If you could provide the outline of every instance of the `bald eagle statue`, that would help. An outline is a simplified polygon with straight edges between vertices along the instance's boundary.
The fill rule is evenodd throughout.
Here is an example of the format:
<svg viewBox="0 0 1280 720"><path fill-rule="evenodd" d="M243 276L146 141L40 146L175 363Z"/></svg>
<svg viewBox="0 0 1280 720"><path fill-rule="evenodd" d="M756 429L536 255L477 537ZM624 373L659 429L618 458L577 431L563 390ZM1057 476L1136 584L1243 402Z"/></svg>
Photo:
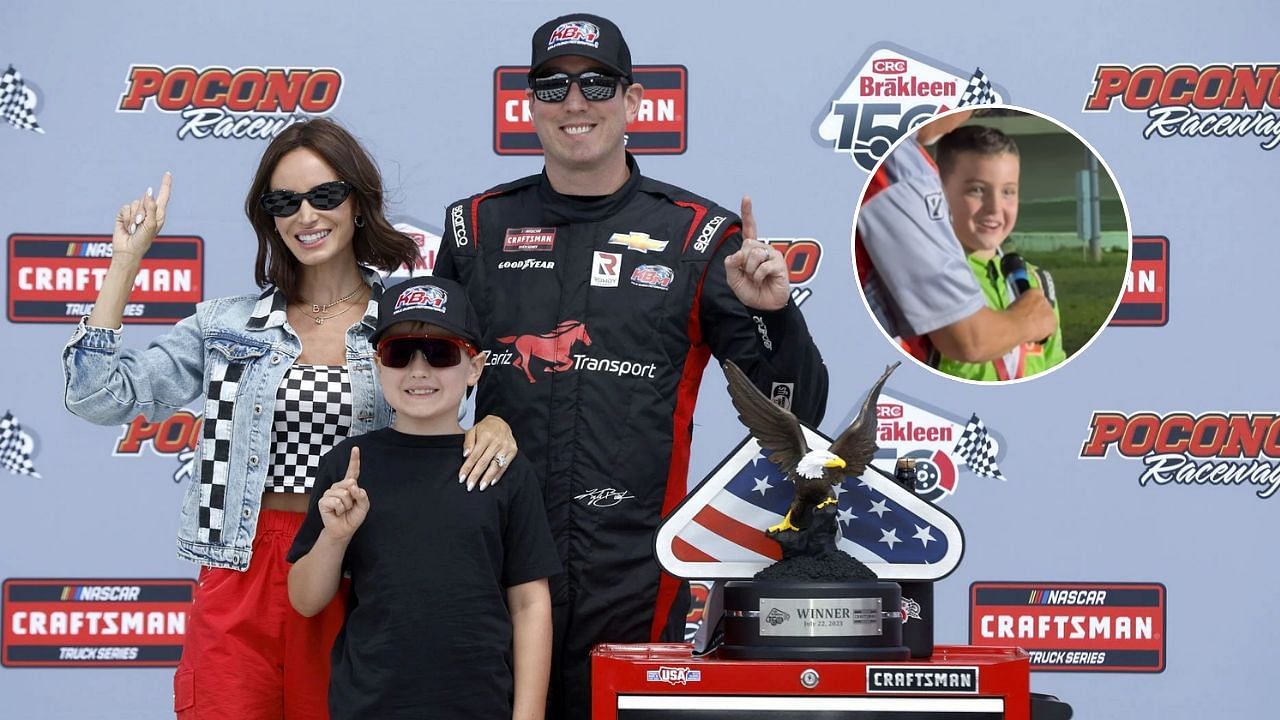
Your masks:
<svg viewBox="0 0 1280 720"><path fill-rule="evenodd" d="M746 426L773 463L794 483L795 496L782 523L768 529L768 534L776 539L787 531L805 532L813 522L816 511L837 504L832 488L847 476L857 478L866 470L877 449L876 438L877 423L876 408L878 397L887 378L900 363L888 367L869 392L855 420L826 450L810 450L799 422L793 414L770 401L733 362L727 360L723 365L731 398L740 420ZM829 543L834 551L835 533L829 531Z"/></svg>

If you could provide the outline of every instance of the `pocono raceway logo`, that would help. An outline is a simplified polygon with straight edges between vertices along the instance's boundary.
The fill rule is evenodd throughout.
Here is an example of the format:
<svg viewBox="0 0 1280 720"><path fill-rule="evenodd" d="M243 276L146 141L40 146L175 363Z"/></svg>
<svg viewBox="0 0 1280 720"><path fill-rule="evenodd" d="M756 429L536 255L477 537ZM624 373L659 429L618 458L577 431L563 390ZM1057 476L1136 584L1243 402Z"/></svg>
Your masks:
<svg viewBox="0 0 1280 720"><path fill-rule="evenodd" d="M645 88L636 120L626 126L626 149L635 155L654 154L682 154L686 151L688 126L688 69L679 65L638 65L633 67L634 81ZM494 102L493 106L494 152L500 155L541 155L542 149L533 125L528 94L528 66L499 66L494 71Z"/></svg>
<svg viewBox="0 0 1280 720"><path fill-rule="evenodd" d="M1263 150L1274 150L1280 142L1280 64L1212 64L1201 68L1187 63L1168 66L1156 64L1101 64L1096 67L1092 88L1084 103L1083 112L1111 112L1117 99L1123 109L1132 112L1145 112L1149 121L1142 133L1144 139L1177 137L1255 137Z"/></svg>
<svg viewBox="0 0 1280 720"><path fill-rule="evenodd" d="M971 585L969 641L972 645L1006 647L1015 645L1029 652L1032 670L1087 672L1162 672L1165 666L1166 634L1166 588L1159 583L1058 583L976 582Z"/></svg>
<svg viewBox="0 0 1280 720"><path fill-rule="evenodd" d="M1260 499L1272 498L1280 487L1280 412L1210 412L1194 415L1188 412L1165 413L1140 412L1130 415L1116 411L1096 411L1091 418L1088 435L1078 456L1083 459L1103 459L1113 447L1123 458L1141 458L1145 467L1138 480L1140 486L1157 485L1249 485Z"/></svg>
<svg viewBox="0 0 1280 720"><path fill-rule="evenodd" d="M201 436L203 420L202 415L183 408L161 422L151 422L140 415L122 427L122 432L111 454L116 457L138 457L148 447L155 456L176 457L179 465L171 478L175 484L195 477L196 448Z"/></svg>
<svg viewBox="0 0 1280 720"><path fill-rule="evenodd" d="M982 72L968 73L893 44L882 43L872 47L842 84L815 122L812 133L815 142L836 152L849 154L858 168L870 174L898 139L927 121L934 115L959 106L974 85L984 82L987 93L981 104L1007 103L1009 99L1007 92L986 82Z"/></svg>
<svg viewBox="0 0 1280 720"><path fill-rule="evenodd" d="M104 235L12 234L8 241L7 310L10 322L55 323L77 323L82 316L90 314L108 270L112 253L111 236ZM143 258L123 315L123 322L133 324L170 324L194 314L197 303L203 301L203 239L197 236L158 236Z"/></svg>
<svg viewBox="0 0 1280 720"><path fill-rule="evenodd" d="M3 582L3 631L0 646L0 663L7 667L176 667L180 657L190 607L196 583L188 579L125 580L113 579L8 579Z"/></svg>
<svg viewBox="0 0 1280 720"><path fill-rule="evenodd" d="M299 120L329 114L338 103L344 81L341 72L335 68L285 67L243 67L236 70L218 66L197 69L189 66L162 67L148 64L134 64L126 71L126 88L115 111L125 113L141 113L149 106L164 112L178 114L183 120L177 131L177 138L270 139Z"/></svg>

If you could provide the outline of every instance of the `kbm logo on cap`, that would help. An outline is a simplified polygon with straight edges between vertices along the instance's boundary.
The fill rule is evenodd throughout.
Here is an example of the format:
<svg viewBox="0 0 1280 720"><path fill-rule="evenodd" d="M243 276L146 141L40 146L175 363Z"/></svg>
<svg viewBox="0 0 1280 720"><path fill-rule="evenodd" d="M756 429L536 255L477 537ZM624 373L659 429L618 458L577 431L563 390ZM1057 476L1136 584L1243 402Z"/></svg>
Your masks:
<svg viewBox="0 0 1280 720"><path fill-rule="evenodd" d="M426 285L412 287L404 290L398 298L393 313L416 309L429 309L444 313L448 295L443 289L435 286Z"/></svg>
<svg viewBox="0 0 1280 720"><path fill-rule="evenodd" d="M599 48L598 40L600 35L600 30L598 26L592 23L584 21L570 21L559 25L551 34L548 41L547 51L566 44L576 44L589 46L593 48Z"/></svg>

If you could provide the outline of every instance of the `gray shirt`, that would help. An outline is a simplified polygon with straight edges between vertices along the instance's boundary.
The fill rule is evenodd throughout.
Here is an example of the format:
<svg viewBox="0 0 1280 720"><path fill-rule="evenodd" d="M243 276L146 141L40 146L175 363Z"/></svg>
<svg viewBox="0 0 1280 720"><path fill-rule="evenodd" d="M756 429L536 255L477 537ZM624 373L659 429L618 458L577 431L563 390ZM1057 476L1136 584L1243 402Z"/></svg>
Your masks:
<svg viewBox="0 0 1280 720"><path fill-rule="evenodd" d="M922 336L978 312L986 303L953 230L950 215L937 170L918 143L910 138L892 152L877 172L889 185L865 198L857 218L856 236L874 265L862 284L870 309L887 333L894 337Z"/></svg>

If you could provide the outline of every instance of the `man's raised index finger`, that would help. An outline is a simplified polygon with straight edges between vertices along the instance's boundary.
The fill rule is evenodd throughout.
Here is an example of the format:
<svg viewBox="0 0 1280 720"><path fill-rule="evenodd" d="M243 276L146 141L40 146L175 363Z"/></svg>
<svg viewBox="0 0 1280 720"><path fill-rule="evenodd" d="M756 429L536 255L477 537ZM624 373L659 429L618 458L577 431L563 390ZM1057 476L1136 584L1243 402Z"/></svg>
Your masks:
<svg viewBox="0 0 1280 720"><path fill-rule="evenodd" d="M752 201L750 197L744 195L742 199L740 216L742 221L742 234L745 239L757 239L757 227L753 212Z"/></svg>

